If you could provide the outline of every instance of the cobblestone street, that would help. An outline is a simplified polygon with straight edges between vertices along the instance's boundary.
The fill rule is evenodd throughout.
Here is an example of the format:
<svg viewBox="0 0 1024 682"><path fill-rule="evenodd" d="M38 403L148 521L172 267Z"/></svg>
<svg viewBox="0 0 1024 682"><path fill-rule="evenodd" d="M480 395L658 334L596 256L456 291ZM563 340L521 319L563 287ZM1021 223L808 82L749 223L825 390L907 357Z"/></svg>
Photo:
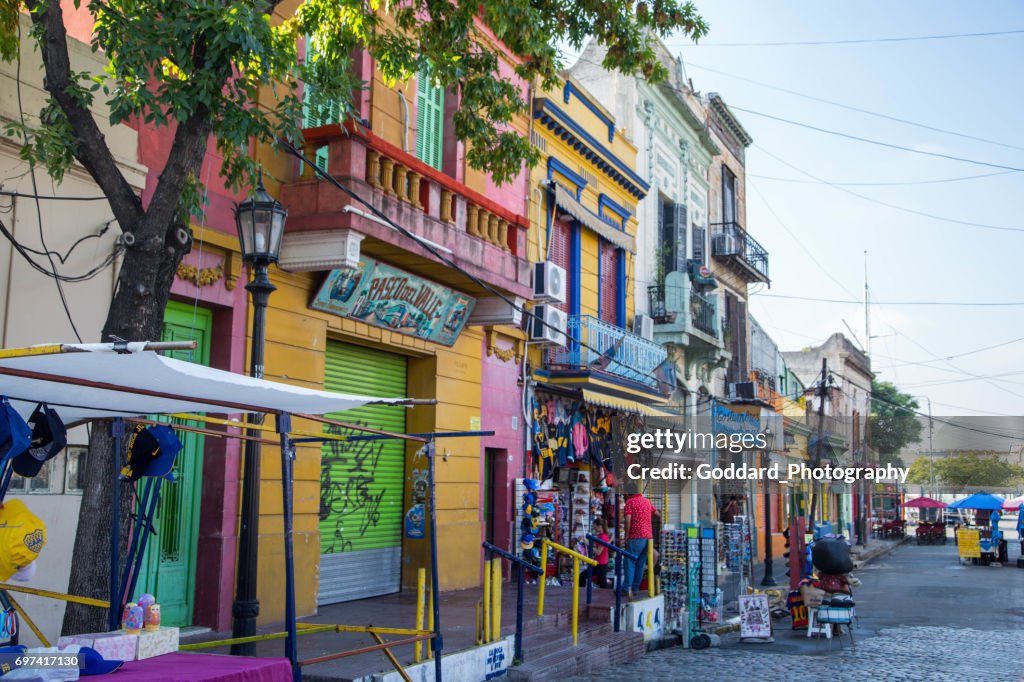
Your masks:
<svg viewBox="0 0 1024 682"><path fill-rule="evenodd" d="M856 642L851 648L849 639L826 641L806 638L788 629L789 620L776 621L776 642L764 644L740 643L734 634L725 636L721 647L702 651L674 648L653 652L632 663L585 676L573 678L572 682L603 680L854 680L1015 681L1024 679L1024 569L957 565L953 544L941 548L906 545L857 572L864 584L855 592L859 622L854 631ZM1010 566L1014 566L1018 548L1012 542Z"/></svg>

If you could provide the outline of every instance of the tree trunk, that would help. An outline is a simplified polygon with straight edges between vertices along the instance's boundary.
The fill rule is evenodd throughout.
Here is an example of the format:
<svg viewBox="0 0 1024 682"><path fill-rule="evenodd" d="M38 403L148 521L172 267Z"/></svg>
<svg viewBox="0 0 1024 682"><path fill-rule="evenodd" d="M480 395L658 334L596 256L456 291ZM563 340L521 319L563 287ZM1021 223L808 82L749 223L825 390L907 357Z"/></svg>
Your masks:
<svg viewBox="0 0 1024 682"><path fill-rule="evenodd" d="M94 425L85 464L83 493L73 554L68 593L105 600L109 598L110 559L109 552L113 518L113 485L121 485L120 508L121 525L119 574L123 575L133 501L130 485L116 481L114 459L118 458L118 470L123 454L114 452L108 421ZM110 341L117 337L127 340L160 340L164 311L178 264L191 247L191 231L177 222L160 229L152 229L143 220L135 234L149 233L152 237L140 239L126 251L116 290L103 331L103 341ZM66 607L62 630L65 635L107 631L107 613L101 608L70 603Z"/></svg>

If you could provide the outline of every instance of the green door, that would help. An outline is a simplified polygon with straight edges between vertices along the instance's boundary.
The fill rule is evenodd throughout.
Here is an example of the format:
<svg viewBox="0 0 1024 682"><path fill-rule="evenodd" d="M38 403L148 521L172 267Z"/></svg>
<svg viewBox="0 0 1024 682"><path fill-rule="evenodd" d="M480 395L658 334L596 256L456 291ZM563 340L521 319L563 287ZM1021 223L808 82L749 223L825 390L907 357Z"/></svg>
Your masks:
<svg viewBox="0 0 1024 682"><path fill-rule="evenodd" d="M192 624L196 571L196 551L198 535L204 436L192 432L176 431L184 447L177 457L173 470L175 482L163 481L154 525L158 533L148 541L137 589L131 600L146 592L155 595L161 607L162 623L168 626L187 626ZM162 337L164 341L197 341L197 349L188 351L171 351L166 354L177 359L208 365L212 316L211 311L170 301L166 309ZM203 426L197 423L171 420L175 423Z"/></svg>
<svg viewBox="0 0 1024 682"><path fill-rule="evenodd" d="M318 601L320 605L397 592L400 588L405 465L405 445L401 440L372 440L348 443L328 440L322 448L320 517L321 559ZM377 397L406 397L407 362L405 357L365 347L329 341L326 349L325 390ZM405 407L371 405L331 415L335 419L394 432L405 432Z"/></svg>

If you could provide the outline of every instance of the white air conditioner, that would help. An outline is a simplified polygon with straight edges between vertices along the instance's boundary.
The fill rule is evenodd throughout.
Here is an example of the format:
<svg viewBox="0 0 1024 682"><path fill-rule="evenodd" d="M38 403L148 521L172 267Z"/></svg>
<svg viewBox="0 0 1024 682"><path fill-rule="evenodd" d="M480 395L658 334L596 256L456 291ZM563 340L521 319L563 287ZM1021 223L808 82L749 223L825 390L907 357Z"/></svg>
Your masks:
<svg viewBox="0 0 1024 682"><path fill-rule="evenodd" d="M565 269L550 262L534 263L533 276L533 294L535 300L543 302L565 303L567 299L566 295L567 285L567 277Z"/></svg>
<svg viewBox="0 0 1024 682"><path fill-rule="evenodd" d="M715 235L714 240L714 251L716 255L733 255L737 254L739 250L738 245L738 240L735 234L728 232Z"/></svg>
<svg viewBox="0 0 1024 682"><path fill-rule="evenodd" d="M532 315L528 320L528 332L530 341L561 346L566 346L566 334L568 317L566 313L550 305L535 305L532 311Z"/></svg>
<svg viewBox="0 0 1024 682"><path fill-rule="evenodd" d="M499 297L478 298L467 323L471 326L507 325L521 327L523 316L522 310L524 303L524 299L513 296L511 304L504 299Z"/></svg>
<svg viewBox="0 0 1024 682"><path fill-rule="evenodd" d="M633 333L647 340L653 340L654 326L654 321L650 316L642 314L638 314L634 316L633 327Z"/></svg>

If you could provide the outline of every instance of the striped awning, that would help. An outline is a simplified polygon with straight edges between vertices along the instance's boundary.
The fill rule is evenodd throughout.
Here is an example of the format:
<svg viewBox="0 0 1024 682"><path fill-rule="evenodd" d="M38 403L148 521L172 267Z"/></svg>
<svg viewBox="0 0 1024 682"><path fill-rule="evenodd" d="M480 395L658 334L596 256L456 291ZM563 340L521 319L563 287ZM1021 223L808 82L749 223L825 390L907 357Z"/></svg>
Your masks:
<svg viewBox="0 0 1024 682"><path fill-rule="evenodd" d="M649 406L637 401L601 393L587 389L581 389L584 402L592 405L614 409L628 413L654 417L672 417L681 418L681 416Z"/></svg>
<svg viewBox="0 0 1024 682"><path fill-rule="evenodd" d="M602 218L585 207L567 190L555 182L555 201L557 206L569 214L587 228L613 244L632 254L636 254L636 243L634 237L610 224Z"/></svg>

